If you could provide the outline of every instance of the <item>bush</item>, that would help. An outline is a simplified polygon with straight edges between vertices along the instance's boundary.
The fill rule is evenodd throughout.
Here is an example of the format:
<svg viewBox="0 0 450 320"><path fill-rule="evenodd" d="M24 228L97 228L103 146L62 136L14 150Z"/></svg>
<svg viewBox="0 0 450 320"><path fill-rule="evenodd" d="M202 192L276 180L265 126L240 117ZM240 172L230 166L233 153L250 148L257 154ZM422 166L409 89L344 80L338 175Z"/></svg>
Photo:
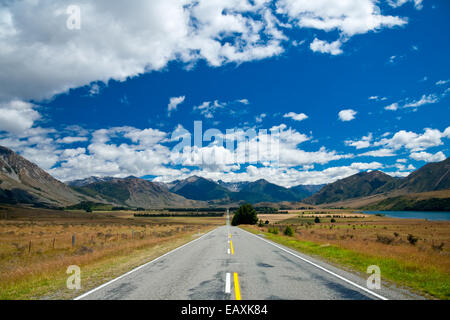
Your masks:
<svg viewBox="0 0 450 320"><path fill-rule="evenodd" d="M259 220L258 225L258 227L263 227L264 225L263 221L261 220Z"/></svg>
<svg viewBox="0 0 450 320"><path fill-rule="evenodd" d="M381 243L386 244L388 245L393 243L394 239L394 238L387 236L377 235L377 239L376 241Z"/></svg>
<svg viewBox="0 0 450 320"><path fill-rule="evenodd" d="M269 220L266 220L265 223L267 226L269 224Z"/></svg>
<svg viewBox="0 0 450 320"><path fill-rule="evenodd" d="M419 238L412 235L413 234L408 234L407 239L411 245L415 245L417 243L418 239Z"/></svg>
<svg viewBox="0 0 450 320"><path fill-rule="evenodd" d="M249 204L244 204L239 207L232 220L232 225L235 226L242 224L250 224L254 225L258 222L257 213L253 206Z"/></svg>
<svg viewBox="0 0 450 320"><path fill-rule="evenodd" d="M294 231L292 227L290 226L286 226L285 231L284 229L284 234L287 236L292 236L294 235Z"/></svg>
<svg viewBox="0 0 450 320"><path fill-rule="evenodd" d="M269 227L268 230L269 233L278 234L279 232L278 228L276 227Z"/></svg>
<svg viewBox="0 0 450 320"><path fill-rule="evenodd" d="M320 218L319 217L315 217L314 222L316 223L320 223Z"/></svg>
<svg viewBox="0 0 450 320"><path fill-rule="evenodd" d="M333 217L330 221L331 223L335 223L336 221Z"/></svg>

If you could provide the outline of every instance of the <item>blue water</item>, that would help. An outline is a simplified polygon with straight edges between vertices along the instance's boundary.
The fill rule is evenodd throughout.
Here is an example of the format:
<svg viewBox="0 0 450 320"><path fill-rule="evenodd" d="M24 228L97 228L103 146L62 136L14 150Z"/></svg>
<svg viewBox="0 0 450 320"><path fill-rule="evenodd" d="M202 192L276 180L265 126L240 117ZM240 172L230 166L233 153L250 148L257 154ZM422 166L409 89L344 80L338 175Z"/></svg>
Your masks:
<svg viewBox="0 0 450 320"><path fill-rule="evenodd" d="M416 219L439 220L450 220L450 212L445 212L423 211L363 211L363 213L372 214L376 214L378 213L383 214L388 217L399 218Z"/></svg>

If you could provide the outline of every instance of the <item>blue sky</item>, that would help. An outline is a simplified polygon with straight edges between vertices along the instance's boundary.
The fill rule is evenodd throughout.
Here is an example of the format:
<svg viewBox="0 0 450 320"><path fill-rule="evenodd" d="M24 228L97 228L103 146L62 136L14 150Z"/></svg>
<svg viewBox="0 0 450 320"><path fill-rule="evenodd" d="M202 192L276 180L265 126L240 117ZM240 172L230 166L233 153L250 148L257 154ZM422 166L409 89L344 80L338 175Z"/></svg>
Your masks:
<svg viewBox="0 0 450 320"><path fill-rule="evenodd" d="M450 126L450 71L449 57L450 6L447 1L358 1L348 6L333 0L317 0L317 6L300 1L283 0L277 1L224 1L194 4L189 1L168 1L159 6L147 6L140 1L126 9L100 1L95 5L80 0L81 29L68 30L66 24L68 3L49 1L0 5L0 44L7 49L0 56L0 66L4 71L0 79L0 142L35 162L63 181L91 176L143 176L161 181L167 181L195 174L228 181L265 179L285 186L326 183L361 171L378 169L395 176L403 176L429 162L440 161L449 156ZM194 121L203 121L203 131L214 127L224 133L228 129L280 129L278 161L222 161L228 150L204 142L201 148L186 148L182 154L173 152L172 134L183 129L193 134ZM166 17L148 22L149 17L158 17L162 11ZM203 162L192 162L195 157L207 157ZM257 146L265 143L258 137Z"/></svg>

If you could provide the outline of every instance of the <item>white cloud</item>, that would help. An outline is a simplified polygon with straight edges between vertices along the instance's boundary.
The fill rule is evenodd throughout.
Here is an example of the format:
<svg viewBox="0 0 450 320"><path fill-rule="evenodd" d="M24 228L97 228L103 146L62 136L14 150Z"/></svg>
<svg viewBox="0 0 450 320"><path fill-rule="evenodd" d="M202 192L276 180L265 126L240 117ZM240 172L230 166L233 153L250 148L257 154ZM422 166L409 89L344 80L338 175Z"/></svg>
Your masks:
<svg viewBox="0 0 450 320"><path fill-rule="evenodd" d="M421 10L423 6L422 2L424 1L422 0L387 0L388 4L393 7L396 8L401 6L405 4L405 3L412 2L417 10Z"/></svg>
<svg viewBox="0 0 450 320"><path fill-rule="evenodd" d="M261 123L263 120L267 115L264 113L260 114L258 117L258 114L255 118L255 120L257 123Z"/></svg>
<svg viewBox="0 0 450 320"><path fill-rule="evenodd" d="M302 121L308 118L308 116L307 115L303 113L299 113L299 114L292 112L290 112L283 115L284 118L290 118L296 121Z"/></svg>
<svg viewBox="0 0 450 320"><path fill-rule="evenodd" d="M381 149L369 151L361 154L359 155L361 156L380 157L389 157L394 156L396 155L393 150L385 148L383 148Z"/></svg>
<svg viewBox="0 0 450 320"><path fill-rule="evenodd" d="M346 145L355 147L357 149L368 148L371 144L371 142L373 137L372 133L370 133L366 136L364 136L359 140L351 141L353 140L346 140L345 143Z"/></svg>
<svg viewBox="0 0 450 320"><path fill-rule="evenodd" d="M423 151L421 152L414 152L410 154L410 158L411 158L417 161L433 162L437 162L442 161L446 159L446 157L442 151L440 151L434 154L428 153Z"/></svg>
<svg viewBox="0 0 450 320"><path fill-rule="evenodd" d="M355 119L355 115L358 113L354 110L352 109L343 109L345 110L341 110L338 114L339 119L342 121L350 121L354 119Z"/></svg>
<svg viewBox="0 0 450 320"><path fill-rule="evenodd" d="M398 150L404 148L408 149L412 151L421 151L426 149L432 147L438 146L443 144L442 138L449 137L450 131L449 127L443 132L436 129L426 128L423 134L420 134L410 131L401 130L394 134L393 138L384 138L374 143L375 146L384 146L390 148L394 150Z"/></svg>
<svg viewBox="0 0 450 320"><path fill-rule="evenodd" d="M346 37L350 37L356 34L361 34L387 27L401 26L407 23L406 19L392 16L385 16L381 14L380 10L375 1L367 0L350 0L346 1L338 0L317 0L313 1L305 0L281 0L277 2L277 12L287 15L301 27L308 28L312 28L326 31L337 30Z"/></svg>
<svg viewBox="0 0 450 320"><path fill-rule="evenodd" d="M193 110L196 111L200 111L200 112L205 118L209 118L210 119L214 117L214 113L217 109L221 109L225 107L227 103L221 103L217 100L216 99L213 103L209 101L206 101L202 103L202 104L198 106L194 106Z"/></svg>
<svg viewBox="0 0 450 320"><path fill-rule="evenodd" d="M375 0L321 0L309 1L279 0L274 3L266 0L251 1L231 0L137 0L130 2L119 1L113 4L108 0L77 0L81 10L81 30L69 30L66 26L68 16L65 9L74 2L67 0L37 0L33 1L5 1L0 10L0 94L0 101L9 101L16 99L25 101L46 99L72 88L88 85L93 82L107 83L110 79L122 81L147 72L164 69L170 61L178 60L191 67L200 59L212 66L264 59L282 54L286 43L294 41L300 43L305 39L288 39L283 30L311 28L326 31L338 30L341 39L328 44L316 39L313 48L334 54L341 53L340 42L354 35L407 24L406 18L382 14ZM93 85L93 93L98 92Z"/></svg>
<svg viewBox="0 0 450 320"><path fill-rule="evenodd" d="M247 99L241 99L237 101L240 102L240 103L248 105L249 104L249 100Z"/></svg>
<svg viewBox="0 0 450 320"><path fill-rule="evenodd" d="M419 100L410 102L405 104L403 107L404 108L413 108L421 106L427 104L432 104L438 102L439 100L437 96L433 94L429 94L431 95L423 95Z"/></svg>
<svg viewBox="0 0 450 320"><path fill-rule="evenodd" d="M178 105L184 102L185 98L185 96L181 96L179 97L174 97L170 98L170 100L168 106L168 114L170 117L171 112L176 110Z"/></svg>
<svg viewBox="0 0 450 320"><path fill-rule="evenodd" d="M5 131L18 134L32 127L36 120L40 119L41 115L35 110L37 107L30 103L17 100L13 100L6 103L0 103L0 132Z"/></svg>
<svg viewBox="0 0 450 320"><path fill-rule="evenodd" d="M389 105L384 108L386 110L394 111L398 110L399 106L398 103L393 103Z"/></svg>
<svg viewBox="0 0 450 320"><path fill-rule="evenodd" d="M57 143L66 144L70 144L78 142L84 142L88 140L88 138L86 137L74 137L69 136L56 140Z"/></svg>
<svg viewBox="0 0 450 320"><path fill-rule="evenodd" d="M440 80L438 81L434 84L439 85L444 85L448 83L449 81L450 83L450 80Z"/></svg>
<svg viewBox="0 0 450 320"><path fill-rule="evenodd" d="M440 101L440 97L438 95L434 94L430 94L426 95L425 94L418 100L408 100L411 102L406 102L402 104L398 102L393 103L389 105L384 108L386 110L393 111L397 111L398 109L413 108L417 108L424 105L436 103ZM444 93L440 95L442 97L446 95L445 91Z"/></svg>
<svg viewBox="0 0 450 320"><path fill-rule="evenodd" d="M310 49L315 52L326 53L333 55L339 55L343 53L343 50L341 49L342 43L339 39L330 43L319 39L315 38L311 44L310 45Z"/></svg>

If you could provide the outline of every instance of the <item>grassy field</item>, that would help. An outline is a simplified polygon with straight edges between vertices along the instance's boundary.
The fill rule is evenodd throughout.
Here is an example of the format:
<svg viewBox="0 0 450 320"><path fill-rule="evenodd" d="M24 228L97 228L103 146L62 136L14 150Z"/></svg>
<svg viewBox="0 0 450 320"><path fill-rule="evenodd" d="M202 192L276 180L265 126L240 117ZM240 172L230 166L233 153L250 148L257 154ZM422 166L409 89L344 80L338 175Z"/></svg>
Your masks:
<svg viewBox="0 0 450 320"><path fill-rule="evenodd" d="M303 215L291 216L281 221L279 215L264 215L265 219L269 220L270 224L263 227L251 226L245 226L244 228L255 233L264 233L267 238L302 252L324 258L328 261L344 266L356 271L364 273L369 265L378 265L381 270L382 279L410 288L414 291L423 295L440 299L450 299L450 221L432 221L390 218L355 214L348 212L333 211L332 213L318 214L307 213ZM283 231L289 224L295 231L294 236L284 236ZM315 216L320 217L320 223L314 223Z"/></svg>
<svg viewBox="0 0 450 320"><path fill-rule="evenodd" d="M198 237L218 225L225 224L224 217L161 217L152 218L133 217L133 212L96 212L92 213L78 212L68 212L40 209L31 209L0 206L0 299L69 299L99 285ZM68 265L78 265L81 269L82 289L77 291L66 289L67 271Z"/></svg>

